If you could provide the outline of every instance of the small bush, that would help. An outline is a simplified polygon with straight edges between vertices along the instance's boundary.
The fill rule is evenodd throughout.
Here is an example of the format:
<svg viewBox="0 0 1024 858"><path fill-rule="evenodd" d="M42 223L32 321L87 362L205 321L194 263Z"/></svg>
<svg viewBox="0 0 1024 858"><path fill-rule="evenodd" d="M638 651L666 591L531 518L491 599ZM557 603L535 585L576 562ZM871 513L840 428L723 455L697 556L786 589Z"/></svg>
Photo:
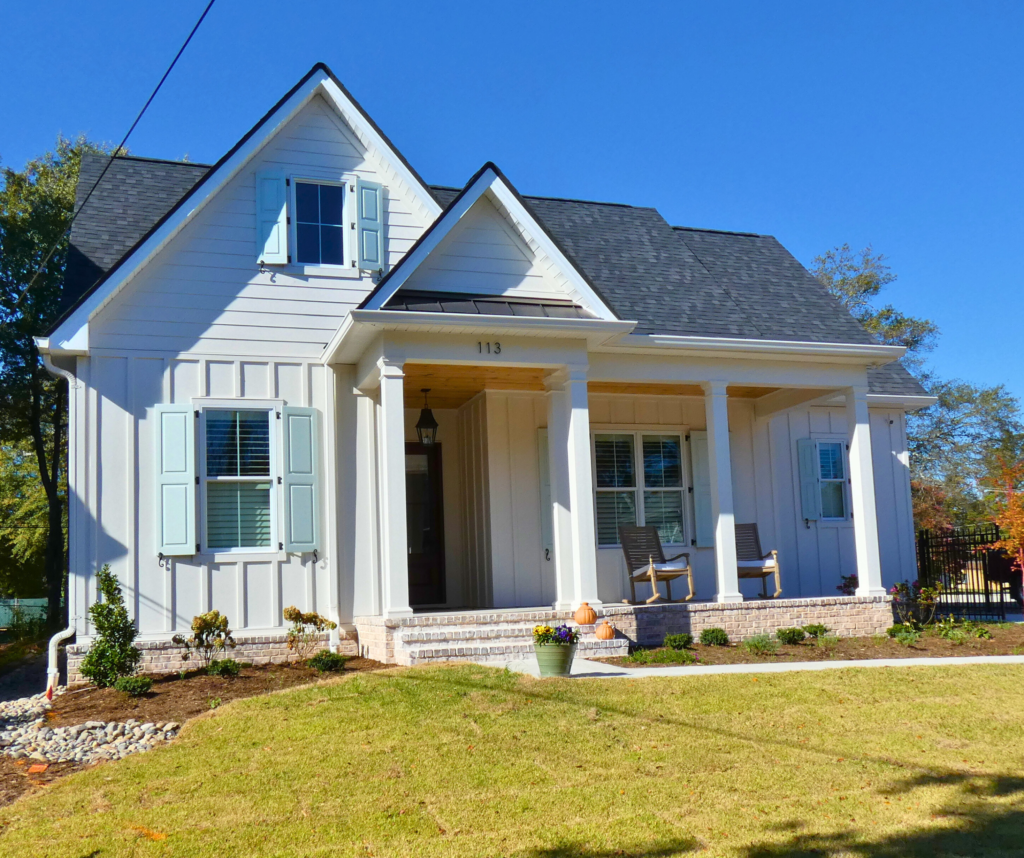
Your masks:
<svg viewBox="0 0 1024 858"><path fill-rule="evenodd" d="M664 646L674 650L681 650L686 649L692 646L694 639L692 634L688 633L682 633L678 634L670 634L665 636L664 641Z"/></svg>
<svg viewBox="0 0 1024 858"><path fill-rule="evenodd" d="M307 661L307 665L321 673L341 671L350 657L348 657L325 649L316 654Z"/></svg>
<svg viewBox="0 0 1024 858"><path fill-rule="evenodd" d="M992 635L987 627L969 620L965 620L961 626L966 635L977 639L992 640Z"/></svg>
<svg viewBox="0 0 1024 858"><path fill-rule="evenodd" d="M123 676L115 680L113 687L118 691L132 697L140 697L145 695L150 692L153 684L153 679L147 676L136 675L134 676Z"/></svg>
<svg viewBox="0 0 1024 858"><path fill-rule="evenodd" d="M284 620L293 623L287 634L287 643L289 650L294 650L301 661L305 661L312 657L317 647L322 644L321 636L323 632L336 629L338 624L315 612L304 613L294 606L290 606L283 611Z"/></svg>
<svg viewBox="0 0 1024 858"><path fill-rule="evenodd" d="M803 631L810 637L815 638L819 638L829 634L830 630L828 627L822 624L810 624L803 627Z"/></svg>
<svg viewBox="0 0 1024 858"><path fill-rule="evenodd" d="M911 627L903 627L894 637L897 642L904 646L911 646L919 642L921 638L921 633Z"/></svg>
<svg viewBox="0 0 1024 858"><path fill-rule="evenodd" d="M911 622L900 623L888 628L886 633L891 638L897 638L901 633L909 632L920 633L921 629L917 623Z"/></svg>
<svg viewBox="0 0 1024 858"><path fill-rule="evenodd" d="M941 633L940 636L955 646L963 645L968 639L968 635L965 630L958 628L953 628Z"/></svg>
<svg viewBox="0 0 1024 858"><path fill-rule="evenodd" d="M751 654L757 656L769 656L774 655L778 652L779 643L767 634L758 634L742 642L742 646Z"/></svg>
<svg viewBox="0 0 1024 858"><path fill-rule="evenodd" d="M239 675L242 665L236 660L232 658L220 659L210 662L206 669L207 674L211 676L232 677L236 677Z"/></svg>
<svg viewBox="0 0 1024 858"><path fill-rule="evenodd" d="M807 635L804 629L797 627L792 628L784 628L776 630L776 637L782 644L789 645L797 645L803 642Z"/></svg>
<svg viewBox="0 0 1024 858"><path fill-rule="evenodd" d="M814 640L815 645L829 653L831 653L839 646L840 640L839 636L829 635L826 634L816 638Z"/></svg>
<svg viewBox="0 0 1024 858"><path fill-rule="evenodd" d="M695 664L698 660L697 655L688 649L662 649L658 650L637 650L625 659L630 663L644 665L651 664Z"/></svg>
<svg viewBox="0 0 1024 858"><path fill-rule="evenodd" d="M172 642L185 648L182 658L183 661L188 661L195 655L203 667L208 668L226 648L234 648L236 644L231 634L228 618L216 610L194 617L191 627L193 634L187 638L179 634L172 637Z"/></svg>
<svg viewBox="0 0 1024 858"><path fill-rule="evenodd" d="M97 634L81 665L81 673L99 687L108 687L114 685L118 678L133 676L142 654L133 644L137 633L134 623L129 617L116 576L110 570L109 565L104 565L97 573L97 585L102 599L89 608L89 616Z"/></svg>
<svg viewBox="0 0 1024 858"><path fill-rule="evenodd" d="M707 646L725 646L729 645L729 637L723 628L712 627L703 630L700 634L699 640L702 645Z"/></svg>

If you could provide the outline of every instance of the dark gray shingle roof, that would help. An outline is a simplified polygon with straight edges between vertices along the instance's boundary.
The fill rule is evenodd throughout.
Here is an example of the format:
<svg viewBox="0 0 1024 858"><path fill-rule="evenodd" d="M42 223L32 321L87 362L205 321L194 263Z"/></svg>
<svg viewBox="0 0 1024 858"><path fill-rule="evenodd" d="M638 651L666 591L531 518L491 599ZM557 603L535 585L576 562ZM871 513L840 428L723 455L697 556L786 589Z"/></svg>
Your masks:
<svg viewBox="0 0 1024 858"><path fill-rule="evenodd" d="M671 227L654 208L540 197L525 197L533 213L585 273L619 317L638 321L637 332L840 343L872 343L872 338L773 236ZM127 157L117 158L72 228L64 290L64 307L70 306L127 253L210 169L208 165ZM900 364L868 370L873 393L924 395L924 389ZM75 205L79 204L104 167L104 156L84 156ZM442 206L447 206L460 190L433 185L429 188Z"/></svg>

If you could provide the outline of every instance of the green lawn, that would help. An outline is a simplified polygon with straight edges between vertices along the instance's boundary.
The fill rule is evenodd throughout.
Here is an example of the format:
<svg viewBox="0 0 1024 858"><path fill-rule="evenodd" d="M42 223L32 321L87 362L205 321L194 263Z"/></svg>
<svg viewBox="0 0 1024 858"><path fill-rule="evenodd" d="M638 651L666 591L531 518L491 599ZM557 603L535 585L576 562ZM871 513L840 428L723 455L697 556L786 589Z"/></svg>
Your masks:
<svg viewBox="0 0 1024 858"><path fill-rule="evenodd" d="M510 856L720 855L725 856L1010 856L1024 852L1024 670L1017 666L978 666L958 668L845 669L827 672L625 680L535 680L475 666L417 669L354 676L282 693L235 702L191 723L170 747L77 774L0 811L0 855L25 856L247 856L251 855Z"/></svg>

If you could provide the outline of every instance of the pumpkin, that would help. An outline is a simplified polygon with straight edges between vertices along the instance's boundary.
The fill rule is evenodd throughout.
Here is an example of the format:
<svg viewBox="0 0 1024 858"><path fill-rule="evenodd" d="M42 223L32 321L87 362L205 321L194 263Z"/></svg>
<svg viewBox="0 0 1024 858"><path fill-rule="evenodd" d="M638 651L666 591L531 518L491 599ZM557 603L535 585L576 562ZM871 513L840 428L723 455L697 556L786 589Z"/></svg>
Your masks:
<svg viewBox="0 0 1024 858"><path fill-rule="evenodd" d="M590 607L588 603L584 601L577 610L574 615L575 622L580 625L591 625L596 623L597 615L594 609Z"/></svg>
<svg viewBox="0 0 1024 858"><path fill-rule="evenodd" d="M605 620L596 628L596 637L600 640L610 640L614 639L616 633L614 628Z"/></svg>

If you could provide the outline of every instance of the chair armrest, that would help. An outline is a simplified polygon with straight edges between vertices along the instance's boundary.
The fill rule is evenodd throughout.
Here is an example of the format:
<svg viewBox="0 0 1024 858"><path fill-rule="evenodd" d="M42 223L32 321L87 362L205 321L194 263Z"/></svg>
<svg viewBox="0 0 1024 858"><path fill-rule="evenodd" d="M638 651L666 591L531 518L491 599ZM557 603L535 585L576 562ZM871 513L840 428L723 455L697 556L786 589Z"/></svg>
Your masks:
<svg viewBox="0 0 1024 858"><path fill-rule="evenodd" d="M772 550L763 555L762 559L768 559L773 557L777 557L779 551L775 550Z"/></svg>
<svg viewBox="0 0 1024 858"><path fill-rule="evenodd" d="M689 565L689 552L684 552L679 554L672 557L666 558L666 562L669 562L685 557L687 561L687 565Z"/></svg>

